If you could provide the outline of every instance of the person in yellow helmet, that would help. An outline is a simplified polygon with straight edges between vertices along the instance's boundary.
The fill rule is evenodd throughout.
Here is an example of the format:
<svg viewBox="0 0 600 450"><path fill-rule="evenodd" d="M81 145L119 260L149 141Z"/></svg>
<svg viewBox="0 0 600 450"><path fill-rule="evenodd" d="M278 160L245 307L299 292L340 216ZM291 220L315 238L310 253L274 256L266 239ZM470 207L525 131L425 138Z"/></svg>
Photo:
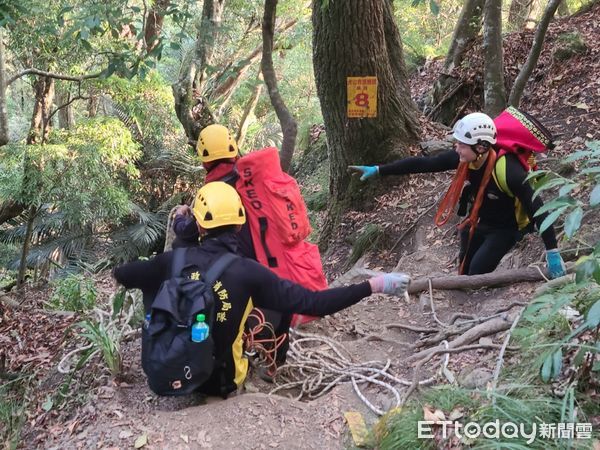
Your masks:
<svg viewBox="0 0 600 450"><path fill-rule="evenodd" d="M384 293L401 297L406 291L410 278L403 273L387 273L358 284L319 291L312 291L288 280L282 279L267 268L248 258L239 257L228 266L214 284L216 307L216 317L211 333L215 346L215 358L224 363L215 369L210 378L199 390L206 395L226 395L243 385L249 365L242 348L242 336L246 319L251 309L256 306L290 314L297 313L321 316L332 314L354 304L373 293ZM236 235L246 220L245 211L240 198L234 188L223 182L213 182L207 184L199 190L196 196L193 209L200 233L204 236L200 246L186 248L184 269L181 275L195 279L208 271L212 263L225 253L236 253L238 241ZM170 277L174 252L166 252L146 261L136 261L117 267L114 271L115 279L128 289L135 288L141 289L144 295L144 305L147 312L162 283Z"/></svg>

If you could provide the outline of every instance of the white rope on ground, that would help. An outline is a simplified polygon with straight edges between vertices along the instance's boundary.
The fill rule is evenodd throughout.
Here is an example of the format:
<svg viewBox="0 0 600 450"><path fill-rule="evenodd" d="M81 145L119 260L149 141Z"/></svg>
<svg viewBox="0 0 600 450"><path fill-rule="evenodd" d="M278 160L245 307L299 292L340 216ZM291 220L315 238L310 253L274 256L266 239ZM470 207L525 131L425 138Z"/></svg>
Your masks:
<svg viewBox="0 0 600 450"><path fill-rule="evenodd" d="M430 303L432 314L435 320L438 324L444 328L446 328L448 325L439 320L436 314L434 303L433 294L432 283L431 278L428 278L429 293Z"/></svg>
<svg viewBox="0 0 600 450"><path fill-rule="evenodd" d="M391 361L375 361L355 362L343 354L340 348L347 352L342 345L327 337L294 330L290 330L290 345L286 364L278 368L277 373L281 378L285 378L285 382L277 386L268 393L272 394L284 390L299 389L300 391L294 399L299 400L303 398L314 399L321 397L338 384L351 383L357 395L371 411L378 415L382 415L386 412L370 402L359 386L371 384L379 386L390 392L394 399L395 406L391 406L390 409L401 405L401 397L400 392L396 386L412 386L412 381L404 380L390 373ZM440 370L445 374L449 360L449 354L445 354L442 359ZM437 374L418 383L422 386L431 384L435 381ZM308 342L312 346L305 346ZM444 341L447 348L448 343Z"/></svg>
<svg viewBox="0 0 600 450"><path fill-rule="evenodd" d="M72 371L71 367L65 368L63 366L72 356L80 352L86 351L92 348L93 344L91 343L85 346L78 347L66 354L60 361L57 366L57 371L62 374L67 374ZM97 349L90 357L90 358L95 354L99 352Z"/></svg>
<svg viewBox="0 0 600 450"><path fill-rule="evenodd" d="M550 281L543 272L539 266L540 265L534 264L530 264L529 267L533 267L536 268L545 281L548 282Z"/></svg>

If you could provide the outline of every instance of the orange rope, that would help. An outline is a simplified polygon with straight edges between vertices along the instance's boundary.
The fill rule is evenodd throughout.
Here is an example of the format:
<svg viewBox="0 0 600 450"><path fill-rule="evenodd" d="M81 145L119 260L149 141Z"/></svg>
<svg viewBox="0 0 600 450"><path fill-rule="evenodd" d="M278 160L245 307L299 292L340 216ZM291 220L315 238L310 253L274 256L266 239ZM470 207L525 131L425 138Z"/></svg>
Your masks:
<svg viewBox="0 0 600 450"><path fill-rule="evenodd" d="M246 352L250 353L257 352L260 356L260 362L266 362L267 373L271 376L275 375L277 368L276 361L277 355L277 351L283 344L287 336L287 332L277 337L272 324L266 321L263 312L258 309L255 309L249 314L248 319L253 318L258 323L256 325L243 334L243 338ZM270 332L270 337L258 339L255 337L266 329Z"/></svg>
<svg viewBox="0 0 600 450"><path fill-rule="evenodd" d="M446 224L452 215L461 195L468 173L468 163L461 162L459 165L452 182L446 193L440 203L434 219L436 225L439 226Z"/></svg>
<svg viewBox="0 0 600 450"><path fill-rule="evenodd" d="M494 150L490 148L487 160L484 174L476 196L475 201L467 218L458 225L458 229L462 230L468 225L470 228L465 254L459 268L459 274L464 274L464 266L472 237L473 237L479 218L478 214L483 201L485 190L490 179L496 162L497 156ZM468 173L468 163L460 163L452 183L441 202L435 217L435 223L438 227L444 225L450 218L460 198Z"/></svg>

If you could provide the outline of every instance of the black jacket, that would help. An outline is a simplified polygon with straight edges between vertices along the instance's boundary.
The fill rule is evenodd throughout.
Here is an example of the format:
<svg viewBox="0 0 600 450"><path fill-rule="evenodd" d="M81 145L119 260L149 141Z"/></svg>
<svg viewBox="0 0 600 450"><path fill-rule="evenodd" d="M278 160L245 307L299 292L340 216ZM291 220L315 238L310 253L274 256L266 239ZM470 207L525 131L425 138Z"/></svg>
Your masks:
<svg viewBox="0 0 600 450"><path fill-rule="evenodd" d="M479 211L480 223L491 228L517 230L518 226L515 211L515 200L503 191L492 178L486 187L482 204ZM439 172L457 169L459 162L459 155L453 150L446 150L433 157L411 157L402 159L386 165L379 166L379 175L401 175L413 173L420 173ZM519 199L531 221L539 228L548 214L544 214L534 217L535 212L544 204L540 197L533 199L534 192L530 184L526 181L527 173L514 154L506 154L506 182L512 193ZM477 193L482 180L486 164L483 164L480 168L476 169L470 167L468 171L468 178L469 185L465 187L461 202L471 203ZM542 238L546 249L552 249L558 247L554 228L551 226L542 233Z"/></svg>
<svg viewBox="0 0 600 450"><path fill-rule="evenodd" d="M227 268L214 286L217 305L217 316L212 333L215 343L215 356L225 362L225 380L238 386L245 380L248 364L247 359L243 357L242 336L246 319L253 306L262 307L284 313L297 313L318 316L331 314L354 304L371 294L370 284L366 282L350 286L314 292L290 281L279 278L267 268L252 260L240 257ZM140 288L144 295L144 307L148 310L161 285L170 275L173 252L166 252L146 261L136 261L117 267L114 271L115 279L127 288ZM227 233L207 240L201 246L187 248L186 263L193 266L187 272L188 276L195 272L204 273L218 256L226 252L236 252L237 239L234 233Z"/></svg>

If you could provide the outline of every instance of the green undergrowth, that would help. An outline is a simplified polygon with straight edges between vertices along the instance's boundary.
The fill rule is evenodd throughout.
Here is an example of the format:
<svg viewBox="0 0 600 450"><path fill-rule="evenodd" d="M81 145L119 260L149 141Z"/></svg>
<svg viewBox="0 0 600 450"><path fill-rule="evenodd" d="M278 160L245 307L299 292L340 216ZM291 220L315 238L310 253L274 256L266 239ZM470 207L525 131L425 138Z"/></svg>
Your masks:
<svg viewBox="0 0 600 450"><path fill-rule="evenodd" d="M438 448L452 444L481 449L579 449L592 448L593 438L598 438L599 430L593 430L591 439L558 438L557 431L554 440L544 433L545 424L573 424L573 437L585 436L585 428L592 418L600 414L599 398L600 374L597 314L600 313L600 286L589 280L578 283L572 282L537 297L526 307L517 326L511 336L511 345L519 348L516 352L506 355L497 387L494 391L489 383L487 390L468 390L455 385L437 387L425 390L398 412L389 413L372 429L371 442L373 448L384 449L411 448ZM433 426L435 438L418 439L418 421L424 420L425 412L434 412L444 420L455 420L463 425L473 421L481 426L498 421L499 426L510 423L524 426L525 435L515 435L510 427L507 433L487 439L482 433L478 438L470 439L463 435L443 438L441 425ZM534 426L537 434L531 435Z"/></svg>

